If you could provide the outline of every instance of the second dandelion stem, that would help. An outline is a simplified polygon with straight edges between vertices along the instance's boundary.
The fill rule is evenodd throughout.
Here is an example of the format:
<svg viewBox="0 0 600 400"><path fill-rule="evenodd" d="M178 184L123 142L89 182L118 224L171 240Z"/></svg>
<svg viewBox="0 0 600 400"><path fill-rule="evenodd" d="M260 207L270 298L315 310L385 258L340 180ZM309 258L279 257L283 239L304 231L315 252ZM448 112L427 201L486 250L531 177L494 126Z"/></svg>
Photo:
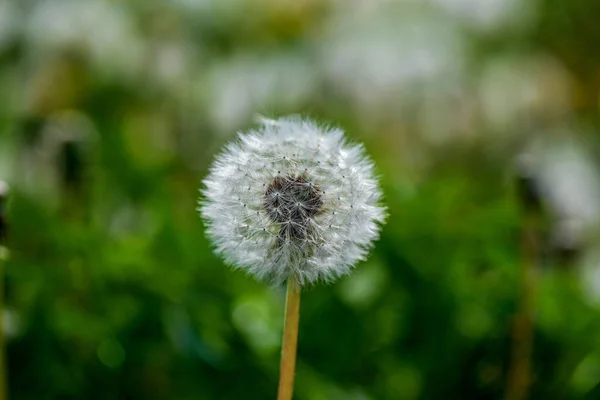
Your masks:
<svg viewBox="0 0 600 400"><path fill-rule="evenodd" d="M285 317L282 348L280 370L280 376L278 394L278 400L291 400L293 393L298 334L300 299L300 288L293 279L288 279Z"/></svg>
<svg viewBox="0 0 600 400"><path fill-rule="evenodd" d="M4 335L5 329L3 321L4 301L4 290L5 262L7 255L7 251L5 247L4 248L0 242L0 400L6 400L8 395L6 370L5 339Z"/></svg>
<svg viewBox="0 0 600 400"><path fill-rule="evenodd" d="M537 280L540 246L536 221L531 218L527 218L522 235L522 252L523 256L521 272L521 290L518 313L514 321L513 334L513 347L511 357L511 363L508 373L508 381L507 400L527 400L532 377L531 364L533 341L533 318L537 286Z"/></svg>

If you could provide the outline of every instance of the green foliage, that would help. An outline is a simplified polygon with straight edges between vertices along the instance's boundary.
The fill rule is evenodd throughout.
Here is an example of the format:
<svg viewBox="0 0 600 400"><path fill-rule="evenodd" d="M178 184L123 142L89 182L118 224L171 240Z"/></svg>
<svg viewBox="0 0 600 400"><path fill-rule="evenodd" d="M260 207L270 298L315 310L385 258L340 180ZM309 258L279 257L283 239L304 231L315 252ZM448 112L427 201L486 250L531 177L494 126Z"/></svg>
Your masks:
<svg viewBox="0 0 600 400"><path fill-rule="evenodd" d="M471 122L445 139L430 139L452 104L445 96L442 108L418 102L446 91L444 83L405 90L413 96L405 104L373 90L372 97L386 99L370 108L324 78L315 45L343 12L331 2L308 1L289 8L263 1L235 1L229 7L215 1L197 9L185 2L113 2L142 42L123 36L109 46L124 43L125 52L94 55L90 43L59 45L32 41L22 32L0 37L0 90L6 96L0 107L0 177L11 182L9 246L11 253L6 266L6 305L15 316L15 332L7 342L10 397L21 400L70 399L274 399L277 385L284 298L283 288L266 287L227 267L212 252L196 210L198 187L214 154L239 129L251 125L254 112L278 114L301 111L341 125L352 139L364 141L381 174L390 218L369 260L335 285L310 287L302 297L296 398L306 400L425 399L502 399L505 393L514 315L519 295L520 237L524 218L514 192L514 160L529 130L555 127L554 103L527 111L527 123L497 125ZM560 266L550 251L543 254L534 322L533 380L530 399L590 400L600 398L600 311L582 289L577 261ZM479 83L470 74L495 57L539 50L564 64L573 85L568 93L574 97L567 124L597 128L598 65L597 40L600 31L592 14L596 1L563 2L544 0L524 28L481 32L431 5L412 13L457 25L465 47L473 50L464 81L466 88ZM302 66L289 77L269 82L271 57L290 69L301 59L314 75L302 78ZM40 4L30 0L12 8L14 21L28 22ZM143 45L145 61L129 72L126 65ZM577 137L597 147L597 138L583 133ZM46 3L64 8L68 2L55 0ZM222 93L242 85L230 98ZM64 27L75 21L58 21Z"/></svg>

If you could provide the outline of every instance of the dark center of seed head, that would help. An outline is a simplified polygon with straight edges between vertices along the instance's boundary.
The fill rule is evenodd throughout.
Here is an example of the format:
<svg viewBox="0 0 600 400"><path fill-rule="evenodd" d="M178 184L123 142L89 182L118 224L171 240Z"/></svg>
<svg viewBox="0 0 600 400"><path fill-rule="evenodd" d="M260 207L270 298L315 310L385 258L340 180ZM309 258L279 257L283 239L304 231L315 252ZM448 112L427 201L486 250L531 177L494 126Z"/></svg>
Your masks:
<svg viewBox="0 0 600 400"><path fill-rule="evenodd" d="M316 186L308 181L305 175L296 177L292 176L278 176L269 184L265 193L264 201L264 205L268 215L272 221L280 224L279 239L293 238L298 239L302 239L306 237L307 231L311 218L318 214L323 203L320 192Z"/></svg>

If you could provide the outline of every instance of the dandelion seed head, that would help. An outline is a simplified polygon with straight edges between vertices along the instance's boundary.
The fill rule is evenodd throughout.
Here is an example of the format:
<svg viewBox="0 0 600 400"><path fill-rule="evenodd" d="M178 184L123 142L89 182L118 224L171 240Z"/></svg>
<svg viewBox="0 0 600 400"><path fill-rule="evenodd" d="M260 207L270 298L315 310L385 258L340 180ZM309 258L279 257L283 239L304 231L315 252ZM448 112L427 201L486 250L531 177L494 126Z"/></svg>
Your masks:
<svg viewBox="0 0 600 400"><path fill-rule="evenodd" d="M279 284L291 278L301 285L322 281L331 282L348 273L357 262L365 258L369 249L377 238L385 216L385 208L380 204L381 192L370 161L362 146L346 142L340 129L321 126L310 120L297 117L285 117L276 120L260 119L258 128L239 135L238 140L231 143L216 158L204 183L199 210L207 226L207 234L214 243L217 253L222 255L228 263L261 280Z"/></svg>

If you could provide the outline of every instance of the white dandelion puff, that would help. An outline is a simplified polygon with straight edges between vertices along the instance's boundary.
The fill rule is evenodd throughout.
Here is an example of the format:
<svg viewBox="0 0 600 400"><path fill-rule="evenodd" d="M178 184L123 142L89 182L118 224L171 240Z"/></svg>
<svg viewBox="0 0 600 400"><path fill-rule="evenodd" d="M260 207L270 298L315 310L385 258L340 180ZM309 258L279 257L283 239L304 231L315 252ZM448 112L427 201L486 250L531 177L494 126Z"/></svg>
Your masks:
<svg viewBox="0 0 600 400"><path fill-rule="evenodd" d="M330 282L348 273L357 262L364 259L374 240L378 238L380 227L385 217L385 209L380 203L381 193L371 162L361 145L347 143L340 129L320 126L312 121L295 117L286 117L275 120L261 118L259 128L239 135L238 140L229 144L221 154L217 156L204 183L199 210L207 225L207 233L216 246L216 252L224 257L228 263L260 279L279 284L291 278L300 286L320 281Z"/></svg>

